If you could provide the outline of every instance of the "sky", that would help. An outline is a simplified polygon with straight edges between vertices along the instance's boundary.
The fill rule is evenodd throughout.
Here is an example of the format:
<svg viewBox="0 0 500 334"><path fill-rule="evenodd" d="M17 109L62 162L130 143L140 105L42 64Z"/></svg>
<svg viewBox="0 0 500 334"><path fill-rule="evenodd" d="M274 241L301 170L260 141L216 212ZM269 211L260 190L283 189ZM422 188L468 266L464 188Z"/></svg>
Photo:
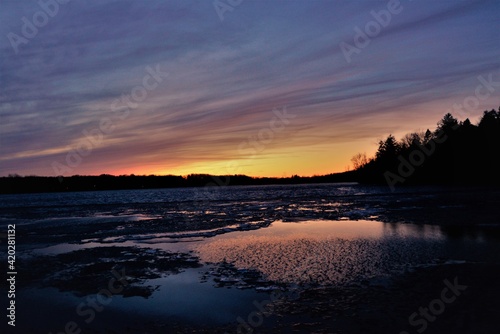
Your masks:
<svg viewBox="0 0 500 334"><path fill-rule="evenodd" d="M411 131L435 129L437 121L447 112L476 123L483 111L500 106L500 0L426 0L356 1L292 0L122 1L12 0L0 2L0 177L11 174L28 175L170 174L181 175L200 173L263 176L319 175L344 171L349 168L351 157L359 152L374 155L378 141L393 133L398 138Z"/></svg>

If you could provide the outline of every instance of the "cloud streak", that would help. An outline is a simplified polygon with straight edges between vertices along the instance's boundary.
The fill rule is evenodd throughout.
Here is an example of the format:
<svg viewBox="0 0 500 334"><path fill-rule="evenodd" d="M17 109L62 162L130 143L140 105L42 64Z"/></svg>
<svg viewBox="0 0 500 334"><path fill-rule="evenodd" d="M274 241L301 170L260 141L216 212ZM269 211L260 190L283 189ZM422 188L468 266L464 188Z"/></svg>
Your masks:
<svg viewBox="0 0 500 334"><path fill-rule="evenodd" d="M210 2L186 1L150 1L143 3L128 1L73 1L59 8L59 12L28 44L19 46L19 53L15 54L6 36L9 31L20 33L23 16L29 17L40 7L35 3L7 1L2 3L0 52L4 55L0 64L1 83L0 100L0 176L11 173L55 175L50 163L64 160L67 152L83 138L82 131L97 126L102 118L113 116L112 102L142 82L145 67L159 64L169 75L127 118L120 122L75 170L75 174L126 173L214 172L223 162L247 159L238 152L238 145L264 127L273 116L272 109L285 106L297 116L291 125L270 144L258 159L270 162L267 171L247 160L241 172L253 175L281 175L291 169L303 174L329 172L325 170L300 169L300 157L319 150L331 166L330 172L342 170L356 150L371 150L377 139L388 134L430 127L458 97L469 95L478 75L491 73L500 81L500 48L497 42L500 25L496 18L500 5L497 1L425 1L401 2L406 7L377 38L347 65L338 46L341 41L352 39L354 27L370 20L370 11L385 8L387 1L329 1L245 2L220 21ZM491 97L482 108L488 110L499 105L498 97ZM273 165L273 156L282 159Z"/></svg>

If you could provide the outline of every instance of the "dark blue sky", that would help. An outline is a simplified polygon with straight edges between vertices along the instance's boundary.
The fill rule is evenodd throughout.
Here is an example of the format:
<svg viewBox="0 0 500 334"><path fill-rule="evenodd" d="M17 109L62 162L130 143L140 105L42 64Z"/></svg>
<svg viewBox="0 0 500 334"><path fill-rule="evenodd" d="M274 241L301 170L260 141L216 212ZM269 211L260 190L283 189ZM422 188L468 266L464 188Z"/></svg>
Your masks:
<svg viewBox="0 0 500 334"><path fill-rule="evenodd" d="M455 114L460 120L469 117L474 123L484 110L499 107L500 73L500 1L438 1L434 0L366 1L230 1L175 1L73 1L56 5L55 0L45 0L43 7L36 1L2 1L0 8L1 61L0 66L0 176L12 173L46 175L148 173L183 174L199 172L279 176L295 174L307 175L342 171L356 152L373 153L378 140L392 133L400 136L409 131L433 129L437 121L456 104L469 103L469 107ZM476 96L476 88L488 81L494 82L479 89L479 100Z"/></svg>

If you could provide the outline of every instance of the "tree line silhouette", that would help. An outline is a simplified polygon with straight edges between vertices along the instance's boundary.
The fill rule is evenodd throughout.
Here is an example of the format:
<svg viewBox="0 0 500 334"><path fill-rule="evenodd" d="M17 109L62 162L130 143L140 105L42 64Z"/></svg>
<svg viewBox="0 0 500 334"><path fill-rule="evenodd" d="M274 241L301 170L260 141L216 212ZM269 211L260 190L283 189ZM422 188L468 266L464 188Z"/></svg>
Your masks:
<svg viewBox="0 0 500 334"><path fill-rule="evenodd" d="M244 175L224 175L192 174L185 176L168 175L164 176L156 175L125 175L115 176L107 174L96 176L84 176L78 175L67 177L26 176L12 175L8 177L0 177L0 194L55 192L83 191L140 189L176 188L191 187L204 187L250 185L291 184L324 183L353 182L353 172L346 172L319 176L303 177L296 175L284 178L264 177L251 177Z"/></svg>
<svg viewBox="0 0 500 334"><path fill-rule="evenodd" d="M421 184L474 185L500 185L500 110L485 111L477 125L472 124L469 119L460 122L448 112L437 124L435 131L415 132L407 134L398 141L392 134L380 141L378 149L374 157L369 158L363 153L359 153L352 157L353 170L345 172L318 176L306 177L296 175L281 178L269 177L251 177L244 175L227 175L217 176L206 174L191 174L187 176L129 175L114 176L107 174L96 176L47 177L10 175L6 177L0 177L0 193L18 193L142 189L188 187L287 184L355 182L366 183L387 184L392 188L402 185Z"/></svg>
<svg viewBox="0 0 500 334"><path fill-rule="evenodd" d="M500 107L498 111L492 110L484 112L477 125L472 124L468 118L463 121L459 121L448 112L437 124L435 131L415 132L407 134L399 141L391 134L384 140L380 141L378 149L374 157L368 159L365 154L357 154L352 159L356 174L356 180L365 183L386 183L392 188L399 185L408 184L441 184L464 185L500 185Z"/></svg>

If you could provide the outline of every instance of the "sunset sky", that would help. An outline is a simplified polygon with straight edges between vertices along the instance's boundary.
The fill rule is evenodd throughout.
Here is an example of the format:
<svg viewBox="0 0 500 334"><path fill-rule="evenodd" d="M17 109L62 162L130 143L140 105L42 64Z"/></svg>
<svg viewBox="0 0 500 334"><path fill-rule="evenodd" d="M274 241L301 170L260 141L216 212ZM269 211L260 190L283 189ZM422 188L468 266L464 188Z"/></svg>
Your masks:
<svg viewBox="0 0 500 334"><path fill-rule="evenodd" d="M189 173L242 174L257 176L280 176L325 174L344 171L357 152L374 153L379 140L391 133L399 138L408 131L432 129L447 111L462 120L468 117L475 123L485 109L499 108L500 102L500 1L447 0L355 1L290 0L286 1L225 0L191 1L71 1L59 5L55 0L29 1L12 1L0 3L0 176L16 173L21 175L156 174L184 175ZM453 105L465 102L470 106L460 113L452 111Z"/></svg>

